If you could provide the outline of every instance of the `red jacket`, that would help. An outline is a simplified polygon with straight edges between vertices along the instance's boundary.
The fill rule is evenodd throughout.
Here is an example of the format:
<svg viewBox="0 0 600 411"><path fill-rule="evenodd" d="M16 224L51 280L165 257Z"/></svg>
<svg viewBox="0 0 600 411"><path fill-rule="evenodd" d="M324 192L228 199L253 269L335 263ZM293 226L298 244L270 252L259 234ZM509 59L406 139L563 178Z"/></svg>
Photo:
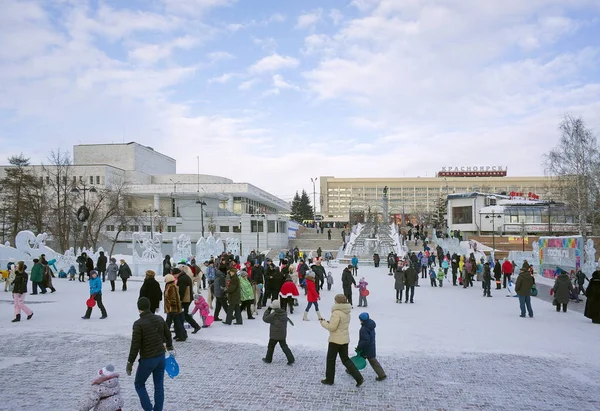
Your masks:
<svg viewBox="0 0 600 411"><path fill-rule="evenodd" d="M513 268L512 264L509 260L505 260L502 265L502 272L505 274L512 274Z"/></svg>
<svg viewBox="0 0 600 411"><path fill-rule="evenodd" d="M307 277L306 281L307 295L307 302L311 302L314 303L318 302L319 296L318 292L317 292L315 283L313 279Z"/></svg>
<svg viewBox="0 0 600 411"><path fill-rule="evenodd" d="M290 280L284 282L280 290L280 296L284 298L289 297L297 297L299 294L298 290L295 284Z"/></svg>

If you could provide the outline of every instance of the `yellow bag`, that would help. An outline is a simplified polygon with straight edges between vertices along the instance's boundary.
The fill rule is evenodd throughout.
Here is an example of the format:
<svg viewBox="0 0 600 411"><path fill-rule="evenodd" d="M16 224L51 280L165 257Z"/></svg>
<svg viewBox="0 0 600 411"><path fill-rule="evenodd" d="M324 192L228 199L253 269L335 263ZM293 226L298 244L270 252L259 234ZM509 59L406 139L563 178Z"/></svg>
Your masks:
<svg viewBox="0 0 600 411"><path fill-rule="evenodd" d="M3 279L8 279L9 275L9 271L7 270L0 270Z"/></svg>

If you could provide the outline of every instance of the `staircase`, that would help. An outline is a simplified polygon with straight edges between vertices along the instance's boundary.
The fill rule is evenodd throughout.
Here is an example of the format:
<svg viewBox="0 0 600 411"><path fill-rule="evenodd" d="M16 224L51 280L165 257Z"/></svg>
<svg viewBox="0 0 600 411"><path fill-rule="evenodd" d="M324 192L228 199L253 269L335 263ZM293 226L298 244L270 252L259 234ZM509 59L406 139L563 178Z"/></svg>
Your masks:
<svg viewBox="0 0 600 411"><path fill-rule="evenodd" d="M302 227L298 230L296 239L290 239L288 245L288 249L296 247L307 254L312 250L313 254L316 258L316 250L321 247L323 256L328 251L332 253L335 259L337 256L337 252L342 242L341 233L344 229L331 228L331 240L328 240L327 233L327 229L325 229L323 234L317 234L315 228L308 228ZM273 250L277 255L280 250Z"/></svg>

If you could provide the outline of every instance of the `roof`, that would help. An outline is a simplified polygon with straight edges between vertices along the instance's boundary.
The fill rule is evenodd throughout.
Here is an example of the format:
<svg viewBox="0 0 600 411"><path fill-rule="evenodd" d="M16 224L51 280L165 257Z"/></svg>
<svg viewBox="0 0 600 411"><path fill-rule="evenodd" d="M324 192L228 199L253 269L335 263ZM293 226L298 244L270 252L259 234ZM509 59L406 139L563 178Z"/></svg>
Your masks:
<svg viewBox="0 0 600 411"><path fill-rule="evenodd" d="M458 193L448 194L448 199L471 198L475 198L480 196L485 197L494 197L498 200L508 199L510 198L509 196L493 193L470 192L466 192L468 193Z"/></svg>

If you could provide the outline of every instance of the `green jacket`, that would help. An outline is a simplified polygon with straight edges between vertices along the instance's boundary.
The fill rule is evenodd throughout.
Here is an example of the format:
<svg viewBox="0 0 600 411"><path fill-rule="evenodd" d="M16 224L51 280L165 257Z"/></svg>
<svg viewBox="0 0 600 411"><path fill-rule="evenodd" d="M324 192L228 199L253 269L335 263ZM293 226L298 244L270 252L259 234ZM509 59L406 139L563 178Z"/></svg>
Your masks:
<svg viewBox="0 0 600 411"><path fill-rule="evenodd" d="M33 282L41 283L43 280L43 266L42 264L38 262L38 263L34 264L31 270L30 280Z"/></svg>
<svg viewBox="0 0 600 411"><path fill-rule="evenodd" d="M254 294L251 283L250 282L247 278L242 277L240 278L241 296L241 301L254 300Z"/></svg>

